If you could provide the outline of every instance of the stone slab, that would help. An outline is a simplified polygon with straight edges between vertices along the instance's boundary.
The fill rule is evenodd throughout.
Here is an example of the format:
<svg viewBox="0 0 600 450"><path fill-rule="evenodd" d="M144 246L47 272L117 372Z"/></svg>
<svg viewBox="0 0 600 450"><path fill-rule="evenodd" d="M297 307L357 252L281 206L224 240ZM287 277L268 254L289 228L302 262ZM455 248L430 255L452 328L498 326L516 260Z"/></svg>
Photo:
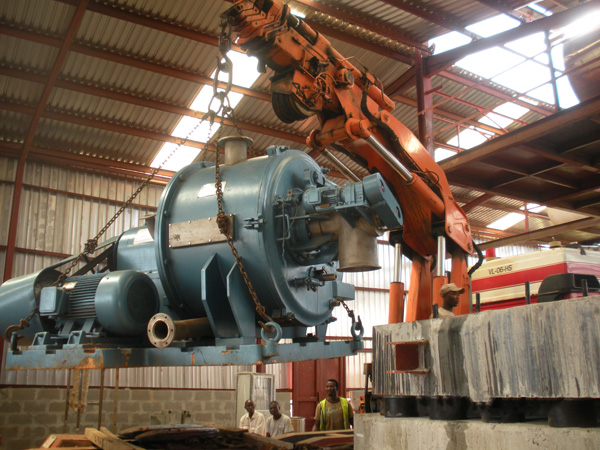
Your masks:
<svg viewBox="0 0 600 450"><path fill-rule="evenodd" d="M375 395L439 396L469 397L473 402L486 402L494 398L540 398L555 399L600 398L600 297L596 296L504 309L454 317L380 326L374 328L373 386ZM419 370L400 372L397 367L404 361L395 353L411 343L419 343L419 355L414 351L415 366L419 357Z"/></svg>
<svg viewBox="0 0 600 450"><path fill-rule="evenodd" d="M354 417L354 450L390 449L431 450L437 449L452 450L476 449L481 450L533 450L596 449L600 448L600 428L553 428L543 423L522 423L512 424L486 423L478 420L452 421L430 420L426 418L387 418L378 414L361 414Z"/></svg>

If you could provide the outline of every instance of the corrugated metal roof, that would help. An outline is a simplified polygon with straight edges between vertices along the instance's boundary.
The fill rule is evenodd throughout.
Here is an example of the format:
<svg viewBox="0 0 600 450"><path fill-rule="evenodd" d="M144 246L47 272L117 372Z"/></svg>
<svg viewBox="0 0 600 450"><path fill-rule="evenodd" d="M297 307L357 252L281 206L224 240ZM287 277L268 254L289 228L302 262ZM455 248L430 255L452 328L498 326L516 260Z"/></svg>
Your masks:
<svg viewBox="0 0 600 450"><path fill-rule="evenodd" d="M32 211L30 229L19 235L18 245L67 253L76 253L82 240L87 239L114 210L113 203L44 191L44 187L117 200L124 199L136 183L60 167L53 169L37 162L47 150L59 150L71 167L78 167L76 159L86 158L87 164L109 160L133 164L130 168L148 166L182 116L169 107L187 107L216 67L220 14L231 6L231 2L182 0L91 0L70 46L33 139L35 161L28 161L26 182L41 189L26 187L23 192L23 211ZM321 0L308 7L299 2L291 2L332 35L322 32L337 50L359 67L364 66L389 87L412 66L400 61L413 56L413 50L389 36L349 23L337 16L314 10L321 4L355 18L421 43L452 29L459 29L497 13L484 2L472 1L425 0L418 3L398 2L398 8L380 0ZM32 118L78 3L73 0L3 0L0 9L0 151L14 158L27 136ZM483 111L515 96L514 92L455 67L447 71L462 78L435 75L432 81L434 103L444 102L435 111L433 124L436 142L446 142L457 133L456 123L476 121ZM247 95L236 109L237 120L266 131L243 131L254 140L258 153L277 143L309 152L303 140L318 123L316 117L288 125L278 120L269 102ZM367 274L350 274L346 277L367 290L359 290L355 306L370 312L366 320L370 325L386 319L385 294L374 289L388 286L391 274L380 271ZM472 226L484 228L493 220L521 206L522 202L498 196L468 211ZM415 133L418 129L415 87L408 87L395 94L401 100L392 114ZM17 255L16 265L23 274L46 266L57 258L23 253ZM114 234L135 225L146 209L141 207L130 210L108 231ZM208 376L210 386L218 386L224 372L204 370L179 376L196 380ZM452 190L462 205L474 201L484 191L453 186ZM261 76L252 88L257 97L269 92L271 71ZM0 165L1 180L13 180L16 161L3 158ZM7 240L9 202L2 202L0 237ZM575 0L538 2L556 12L579 3ZM350 169L364 177L367 171L342 153L333 151ZM143 205L156 205L161 188L156 187L138 200ZM545 219L530 217L529 230L546 226ZM11 198L11 184L0 183L1 198ZM524 122L534 122L545 116L540 112L531 112L524 117ZM166 382L166 372L140 375ZM487 89L464 89L467 82L481 83ZM347 317L340 313L337 325L348 329ZM390 246L383 246L381 256L389 264ZM315 157L320 165L332 167L322 155ZM507 7L523 6L523 1L504 2ZM236 134L234 127L225 127L222 134ZM58 215L65 217L64 223L52 225ZM214 152L198 158L214 161ZM507 232L522 232L520 224ZM537 107L552 113L547 104ZM460 102L447 100L445 96L456 97ZM347 180L333 177L342 184ZM338 38L342 32L349 38Z"/></svg>

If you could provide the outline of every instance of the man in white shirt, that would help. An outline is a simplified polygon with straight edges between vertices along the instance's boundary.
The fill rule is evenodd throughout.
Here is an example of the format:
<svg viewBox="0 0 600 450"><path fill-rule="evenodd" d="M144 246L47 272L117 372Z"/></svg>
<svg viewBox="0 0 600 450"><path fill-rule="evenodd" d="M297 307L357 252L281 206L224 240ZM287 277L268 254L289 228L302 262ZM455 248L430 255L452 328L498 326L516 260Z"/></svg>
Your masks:
<svg viewBox="0 0 600 450"><path fill-rule="evenodd" d="M292 432L294 431L291 421L290 417L286 415L281 413L279 403L276 401L272 401L269 406L269 410L271 414L271 417L267 418L266 423L267 437L273 437Z"/></svg>
<svg viewBox="0 0 600 450"><path fill-rule="evenodd" d="M255 406L253 400L246 400L244 408L246 409L247 413L240 418L239 428L246 429L251 433L254 433L259 435L266 436L265 419L263 415L259 412L255 410Z"/></svg>

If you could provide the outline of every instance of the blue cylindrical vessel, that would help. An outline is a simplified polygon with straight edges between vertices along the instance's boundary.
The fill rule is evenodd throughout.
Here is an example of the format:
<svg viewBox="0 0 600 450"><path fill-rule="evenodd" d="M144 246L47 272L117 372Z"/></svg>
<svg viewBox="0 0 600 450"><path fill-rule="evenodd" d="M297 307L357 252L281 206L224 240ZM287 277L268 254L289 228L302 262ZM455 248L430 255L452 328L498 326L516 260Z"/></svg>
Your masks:
<svg viewBox="0 0 600 450"><path fill-rule="evenodd" d="M274 318L283 317L306 326L313 326L327 322L331 317L332 308L330 300L337 296L343 285L340 273L337 279L309 287L295 282L307 278L311 270L321 270L334 275L337 268L336 254L337 244L326 243L317 251L313 261L298 263L285 247L294 218L284 211L282 200L296 192L304 192L307 174L321 173L320 167L302 151L271 149L268 155L230 166L220 166L224 213L233 217L233 242L260 302ZM235 278L236 262L227 241L208 242L194 226L210 229L210 222L215 221L218 211L215 184L215 169L202 162L184 168L174 176L164 191L157 213L155 228L156 258L161 281L171 305L181 316L200 317L207 315L205 298L227 294L232 309L236 309L235 289L230 284L243 282L240 276ZM217 265L222 281L202 277L202 272L207 264ZM191 228L189 242L177 242L179 231L185 228L187 222ZM221 283L225 286L225 290L218 290Z"/></svg>

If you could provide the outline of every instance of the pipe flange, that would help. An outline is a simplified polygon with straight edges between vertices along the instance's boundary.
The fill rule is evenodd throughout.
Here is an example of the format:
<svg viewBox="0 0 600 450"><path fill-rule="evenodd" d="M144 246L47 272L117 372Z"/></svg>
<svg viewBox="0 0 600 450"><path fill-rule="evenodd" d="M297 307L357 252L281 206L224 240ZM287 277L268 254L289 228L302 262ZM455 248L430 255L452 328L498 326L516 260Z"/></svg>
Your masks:
<svg viewBox="0 0 600 450"><path fill-rule="evenodd" d="M161 313L156 314L149 320L147 328L147 335L152 345L157 348L166 348L173 342L175 335L175 325L172 319L167 314Z"/></svg>

